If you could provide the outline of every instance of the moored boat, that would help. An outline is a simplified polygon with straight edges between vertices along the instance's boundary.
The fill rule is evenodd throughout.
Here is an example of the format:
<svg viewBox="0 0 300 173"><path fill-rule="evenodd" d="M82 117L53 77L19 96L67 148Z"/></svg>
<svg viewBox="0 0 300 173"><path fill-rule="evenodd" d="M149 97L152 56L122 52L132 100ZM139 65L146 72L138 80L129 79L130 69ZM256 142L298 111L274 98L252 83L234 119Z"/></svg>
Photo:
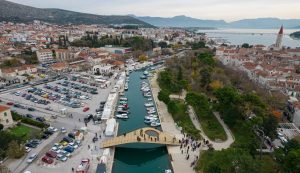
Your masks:
<svg viewBox="0 0 300 173"><path fill-rule="evenodd" d="M128 119L129 118L127 114L116 114L116 118L123 119Z"/></svg>

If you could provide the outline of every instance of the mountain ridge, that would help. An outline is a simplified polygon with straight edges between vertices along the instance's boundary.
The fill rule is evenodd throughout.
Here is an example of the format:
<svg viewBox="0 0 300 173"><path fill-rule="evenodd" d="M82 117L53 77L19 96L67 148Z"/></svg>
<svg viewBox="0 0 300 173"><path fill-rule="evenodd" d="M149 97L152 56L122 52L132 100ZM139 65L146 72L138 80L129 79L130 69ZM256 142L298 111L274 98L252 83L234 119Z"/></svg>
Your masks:
<svg viewBox="0 0 300 173"><path fill-rule="evenodd" d="M282 24L286 28L294 29L295 28L299 28L300 24L300 19L281 19L272 17L266 18L244 19L239 20L231 22L227 22L223 20L207 20L194 18L183 15L178 15L180 16L168 17L162 17L140 16L134 16L134 17L143 21L159 27L206 27L229 28L243 28L260 29L264 29L279 28Z"/></svg>
<svg viewBox="0 0 300 173"><path fill-rule="evenodd" d="M34 20L40 20L46 22L58 24L70 24L68 23L77 24L107 24L105 25L114 24L131 24L138 25L142 27L153 27L153 26L145 22L127 15L121 16L123 15L100 15L84 13L76 12L55 8L37 8L25 5L19 4L4 0L0 0L0 21L24 22L24 23L33 21Z"/></svg>

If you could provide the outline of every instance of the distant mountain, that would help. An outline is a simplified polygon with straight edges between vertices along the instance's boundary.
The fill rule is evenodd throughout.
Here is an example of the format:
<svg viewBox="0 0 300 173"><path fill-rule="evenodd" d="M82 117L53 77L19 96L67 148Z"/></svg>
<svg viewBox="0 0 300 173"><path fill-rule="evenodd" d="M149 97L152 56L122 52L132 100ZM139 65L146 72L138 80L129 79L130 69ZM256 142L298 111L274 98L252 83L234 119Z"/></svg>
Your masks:
<svg viewBox="0 0 300 173"><path fill-rule="evenodd" d="M108 24L106 25L113 24L133 24L138 25L142 27L153 27L153 26L140 20L130 16L120 16L112 15L108 16L104 15L99 15L83 13L76 12L59 9L45 9L32 7L19 4L11 2L4 0L0 0L0 21L28 22L35 20L39 20L52 23L61 24L70 24L68 23L77 24Z"/></svg>
<svg viewBox="0 0 300 173"><path fill-rule="evenodd" d="M176 16L171 18L155 17L151 17L147 16L143 17L136 17L136 18L153 25L155 26L164 27L162 26L169 27L220 27L225 26L228 24L223 20L203 20L189 17L182 15L180 16Z"/></svg>
<svg viewBox="0 0 300 173"><path fill-rule="evenodd" d="M229 23L229 26L233 28L279 28L279 26L284 25L285 28L294 28L300 25L300 19L287 19L269 18L258 18L256 19L246 19L233 22Z"/></svg>
<svg viewBox="0 0 300 173"><path fill-rule="evenodd" d="M236 21L227 23L223 20L205 20L193 18L185 16L177 16L169 18L157 17L148 17L150 16L143 17L139 17L133 16L136 17L136 18L153 25L155 26L162 27L166 26L171 27L208 27L229 28L251 28L255 29L256 28L260 29L269 28L279 28L282 24L286 28L295 28L300 26L300 19L288 19L268 18L246 19Z"/></svg>

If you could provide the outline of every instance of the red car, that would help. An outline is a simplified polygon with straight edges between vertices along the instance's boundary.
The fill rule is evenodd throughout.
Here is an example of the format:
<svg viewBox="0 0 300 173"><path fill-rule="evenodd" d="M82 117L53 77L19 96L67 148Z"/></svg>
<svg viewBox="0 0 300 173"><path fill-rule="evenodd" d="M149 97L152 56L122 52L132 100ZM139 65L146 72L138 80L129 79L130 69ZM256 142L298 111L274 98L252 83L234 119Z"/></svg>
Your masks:
<svg viewBox="0 0 300 173"><path fill-rule="evenodd" d="M12 102L7 102L7 105L11 106L15 104Z"/></svg>
<svg viewBox="0 0 300 173"><path fill-rule="evenodd" d="M47 156L44 156L42 159L42 161L46 163L51 164L55 161L54 160Z"/></svg>
<svg viewBox="0 0 300 173"><path fill-rule="evenodd" d="M87 112L89 109L89 107L85 107L83 110L83 112Z"/></svg>
<svg viewBox="0 0 300 173"><path fill-rule="evenodd" d="M48 151L46 154L46 156L53 158L56 158L57 154L53 151Z"/></svg>

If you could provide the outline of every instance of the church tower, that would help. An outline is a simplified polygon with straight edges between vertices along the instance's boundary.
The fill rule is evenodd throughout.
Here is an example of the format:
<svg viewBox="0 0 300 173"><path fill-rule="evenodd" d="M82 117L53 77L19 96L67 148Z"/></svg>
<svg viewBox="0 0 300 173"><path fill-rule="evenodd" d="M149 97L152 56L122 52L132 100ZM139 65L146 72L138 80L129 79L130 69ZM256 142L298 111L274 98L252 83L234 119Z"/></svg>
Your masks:
<svg viewBox="0 0 300 173"><path fill-rule="evenodd" d="M283 27L282 25L278 33L275 45L274 46L275 48L280 49L282 48L282 44L283 32Z"/></svg>

